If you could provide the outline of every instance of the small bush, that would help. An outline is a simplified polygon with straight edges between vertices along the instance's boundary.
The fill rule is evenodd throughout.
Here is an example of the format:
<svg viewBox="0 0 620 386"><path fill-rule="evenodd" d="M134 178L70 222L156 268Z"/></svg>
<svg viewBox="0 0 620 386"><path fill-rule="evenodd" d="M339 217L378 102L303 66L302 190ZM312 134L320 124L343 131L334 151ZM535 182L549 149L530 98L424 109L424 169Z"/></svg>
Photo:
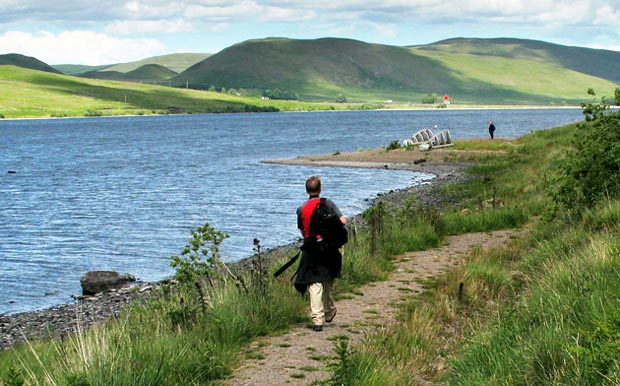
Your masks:
<svg viewBox="0 0 620 386"><path fill-rule="evenodd" d="M555 203L564 208L572 208L576 203L590 207L605 197L620 197L620 173L618 169L620 162L620 112L605 114L596 118L591 124L583 124L579 126L580 131L575 139L575 153L567 159L557 172L552 184L548 186L548 191Z"/></svg>
<svg viewBox="0 0 620 386"><path fill-rule="evenodd" d="M398 140L394 140L387 146L386 150L389 150L387 151L403 148Z"/></svg>
<svg viewBox="0 0 620 386"><path fill-rule="evenodd" d="M97 110L88 109L84 114L84 116L89 117L96 117L103 116L103 114L101 111Z"/></svg>
<svg viewBox="0 0 620 386"><path fill-rule="evenodd" d="M428 94L422 97L421 102L424 104L434 104L436 103L438 99L438 95L435 93L430 93L432 94Z"/></svg>
<svg viewBox="0 0 620 386"><path fill-rule="evenodd" d="M347 97L345 95L341 94L339 94L336 99L336 103L346 103L347 101Z"/></svg>

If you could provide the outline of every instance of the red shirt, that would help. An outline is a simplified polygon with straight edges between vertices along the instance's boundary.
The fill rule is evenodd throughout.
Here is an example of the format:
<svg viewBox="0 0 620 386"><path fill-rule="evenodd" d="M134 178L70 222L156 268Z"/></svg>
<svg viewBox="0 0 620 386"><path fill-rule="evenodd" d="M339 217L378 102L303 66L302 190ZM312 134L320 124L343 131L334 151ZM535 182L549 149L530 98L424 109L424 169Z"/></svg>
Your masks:
<svg viewBox="0 0 620 386"><path fill-rule="evenodd" d="M320 197L313 197L306 202L301 209L300 217L301 219L301 230L304 237L306 238L310 236L310 227L311 217L316 207L320 201Z"/></svg>

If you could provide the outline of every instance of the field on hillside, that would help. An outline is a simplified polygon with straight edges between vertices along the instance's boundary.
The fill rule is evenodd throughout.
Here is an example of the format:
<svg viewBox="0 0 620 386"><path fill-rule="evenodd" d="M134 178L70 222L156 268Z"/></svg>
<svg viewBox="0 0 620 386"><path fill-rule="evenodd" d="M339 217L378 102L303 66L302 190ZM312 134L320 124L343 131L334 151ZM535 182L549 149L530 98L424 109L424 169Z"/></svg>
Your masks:
<svg viewBox="0 0 620 386"><path fill-rule="evenodd" d="M451 71L454 77L461 80L459 88L484 99L483 95L498 87L502 90L496 97L508 102L515 97L515 104L523 95L531 94L532 98L547 104L570 104L587 99L587 88L593 88L601 95L612 96L615 84L606 80L538 61L491 56L449 53L412 49L416 54L425 56L440 63ZM462 98L470 98L466 95L461 95L459 90L453 97L457 101Z"/></svg>
<svg viewBox="0 0 620 386"><path fill-rule="evenodd" d="M130 115L183 113L217 113L232 112L314 110L344 108L343 106L289 101L263 100L259 98L243 97L229 94L126 82L94 80L25 69L13 66L0 66L0 117L9 118L38 117L64 117Z"/></svg>

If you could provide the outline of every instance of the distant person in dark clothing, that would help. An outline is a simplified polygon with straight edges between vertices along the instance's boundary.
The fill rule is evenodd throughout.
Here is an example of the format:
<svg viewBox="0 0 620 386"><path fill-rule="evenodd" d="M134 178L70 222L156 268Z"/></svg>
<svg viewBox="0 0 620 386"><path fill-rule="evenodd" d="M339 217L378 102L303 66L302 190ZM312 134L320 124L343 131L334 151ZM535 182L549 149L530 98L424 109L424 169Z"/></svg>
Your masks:
<svg viewBox="0 0 620 386"><path fill-rule="evenodd" d="M494 139L494 133L496 128L492 120L491 120L489 124L489 128L488 128L491 139Z"/></svg>
<svg viewBox="0 0 620 386"><path fill-rule="evenodd" d="M322 331L324 323L332 321L337 312L333 296L334 286L334 280L341 275L342 256L338 248L332 246L326 250L320 250L302 247L302 254L294 285L302 294L307 290L310 296L311 317L314 331ZM314 235L310 232L311 216L320 200L321 186L321 179L317 176L311 176L306 181L305 188L310 198L297 209L297 224L304 238L304 245L312 244L307 240L311 237L315 237L320 241L325 235ZM331 206L342 224L346 225L347 221L335 204L327 198L326 205Z"/></svg>

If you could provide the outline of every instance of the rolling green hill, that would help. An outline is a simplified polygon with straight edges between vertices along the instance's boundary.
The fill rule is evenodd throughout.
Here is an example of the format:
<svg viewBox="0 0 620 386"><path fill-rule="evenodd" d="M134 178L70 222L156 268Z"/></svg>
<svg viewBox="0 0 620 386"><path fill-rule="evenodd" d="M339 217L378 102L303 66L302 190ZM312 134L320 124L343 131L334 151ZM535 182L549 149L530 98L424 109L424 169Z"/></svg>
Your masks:
<svg viewBox="0 0 620 386"><path fill-rule="evenodd" d="M103 70L111 66L109 65L102 65L92 66L86 65L64 64L60 64L56 65L52 65L52 67L61 73L68 75L77 75L88 72L93 71L98 71Z"/></svg>
<svg viewBox="0 0 620 386"><path fill-rule="evenodd" d="M402 47L373 44L347 39L327 38L312 40L298 40L282 38L266 38L238 43L214 55L198 54L178 54L152 58L130 64L98 67L86 75L94 80L54 74L57 70L36 59L17 54L0 55L0 117L107 115L190 112L253 111L264 109L296 110L313 109L334 109L420 106L429 95L439 96L448 94L453 105L554 105L575 104L592 101L585 91L591 88L600 96L611 96L620 75L620 52L561 46L537 41L514 39L450 39L423 46ZM249 95L259 96L266 90L279 90L307 102L266 101ZM170 67L184 68L195 61L207 57L177 75ZM226 93L205 92L179 89L207 90L213 88L226 89ZM64 69L83 70L88 67L65 65ZM154 83L178 88L153 87ZM384 104L384 100L392 100L393 104ZM338 100L350 103L333 103Z"/></svg>
<svg viewBox="0 0 620 386"><path fill-rule="evenodd" d="M389 99L419 103L423 96L431 93L448 94L455 103L490 104L523 104L578 103L588 98L585 91L591 87L603 94L612 92L620 70L620 52L560 46L542 42L514 39L456 39L418 47L400 47L372 44L346 39L327 38L314 40L295 40L283 38L268 38L243 42L230 47L196 64L172 79L172 85L201 89L212 87L281 90L299 94L302 99L318 99L333 100L340 94L353 101L380 101Z"/></svg>
<svg viewBox="0 0 620 386"><path fill-rule="evenodd" d="M64 64L52 65L57 70L68 75L76 75L100 71L113 71L121 73L128 73L146 65L153 64L162 66L176 73L180 73L196 63L202 61L211 54L199 53L178 53L151 57L137 61L125 63L92 66L68 64ZM102 75L101 79L105 78Z"/></svg>
<svg viewBox="0 0 620 386"><path fill-rule="evenodd" d="M176 73L180 73L195 64L209 57L211 54L201 53L176 53L165 55L152 57L138 61L114 65L107 68L105 70L110 71L129 72L148 64L156 64L168 68Z"/></svg>
<svg viewBox="0 0 620 386"><path fill-rule="evenodd" d="M12 65L20 67L25 68L47 72L56 73L60 72L47 64L35 58L15 53L10 54L6 54L0 55L0 65Z"/></svg>
<svg viewBox="0 0 620 386"><path fill-rule="evenodd" d="M535 61L553 65L614 82L620 82L620 52L615 51L577 47L570 47L539 41L508 38L482 39L466 38L453 38L422 46L416 47L422 50L461 54L469 54L481 57L500 57Z"/></svg>
<svg viewBox="0 0 620 386"><path fill-rule="evenodd" d="M91 71L77 75L77 76L88 78L109 80L126 81L160 84L162 80L166 80L178 74L177 73L163 66L156 64L147 64L125 73L124 72L107 70L97 71Z"/></svg>
<svg viewBox="0 0 620 386"><path fill-rule="evenodd" d="M104 115L130 115L184 113L207 113L289 110L331 109L331 105L304 103L289 101L269 101L258 98L244 97L221 93L182 89L131 82L122 82L90 79L27 69L11 65L0 65L0 118L97 116Z"/></svg>
<svg viewBox="0 0 620 386"><path fill-rule="evenodd" d="M433 68L435 64L426 58L412 54L410 50L402 47L375 45L353 40L328 38L313 40L296 40L280 38L270 38L243 42L228 48L191 67L172 79L173 84L205 89L211 86L230 88L280 89L297 92L307 99L321 98L332 99L338 94L358 95L361 100L367 95L389 97L395 89L419 89L432 91L437 87L446 88L450 81Z"/></svg>

